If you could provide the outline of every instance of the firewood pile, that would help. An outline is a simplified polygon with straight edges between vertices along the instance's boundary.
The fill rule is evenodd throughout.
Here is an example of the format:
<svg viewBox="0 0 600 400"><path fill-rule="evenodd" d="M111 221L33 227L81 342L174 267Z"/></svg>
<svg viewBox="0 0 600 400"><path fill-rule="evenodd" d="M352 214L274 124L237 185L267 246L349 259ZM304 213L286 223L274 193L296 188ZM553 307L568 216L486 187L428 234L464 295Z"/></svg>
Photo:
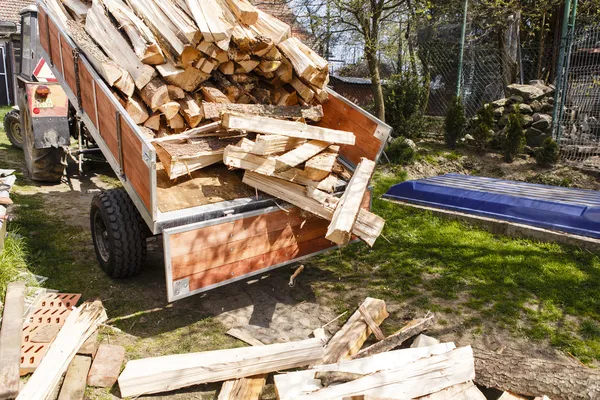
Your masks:
<svg viewBox="0 0 600 400"><path fill-rule="evenodd" d="M243 183L288 202L331 222L326 238L337 244L347 244L354 235L372 246L383 229L384 220L362 208L366 190L375 166L373 161L363 158L353 174L338 159L339 145L355 145L354 133L319 127L308 123L320 121L324 117L321 103L327 102L328 63L291 34L290 26L255 7L246 0L95 0L90 4L80 0L42 0L50 12L110 86L130 116L152 140L163 169L171 180L190 175L195 171L219 163L245 171ZM347 189L341 198L334 197L333 192Z"/></svg>

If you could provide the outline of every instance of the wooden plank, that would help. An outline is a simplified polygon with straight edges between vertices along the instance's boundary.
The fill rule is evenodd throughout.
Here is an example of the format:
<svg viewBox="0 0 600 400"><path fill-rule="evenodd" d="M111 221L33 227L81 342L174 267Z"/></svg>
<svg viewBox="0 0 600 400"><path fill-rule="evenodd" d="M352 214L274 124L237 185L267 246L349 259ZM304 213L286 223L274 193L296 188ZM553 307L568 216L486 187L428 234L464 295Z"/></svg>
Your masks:
<svg viewBox="0 0 600 400"><path fill-rule="evenodd" d="M88 386L109 388L113 386L118 378L125 355L125 350L122 346L106 344L101 344L99 347L87 377L87 382Z"/></svg>
<svg viewBox="0 0 600 400"><path fill-rule="evenodd" d="M323 355L322 342L318 339L309 339L303 341L255 347L250 347L149 358L129 361L119 379L119 385L122 397L134 396L172 390L201 383L216 382L304 366L319 360Z"/></svg>
<svg viewBox="0 0 600 400"><path fill-rule="evenodd" d="M315 400L336 399L358 395L365 395L382 398L400 398L409 399L427 395L464 382L474 379L475 373L472 348L468 347L462 347L449 352L418 360L407 365L388 370L381 371L350 382L326 388L295 397L299 400Z"/></svg>
<svg viewBox="0 0 600 400"><path fill-rule="evenodd" d="M83 400L86 387L86 380L92 361L92 356L76 355L69 365L57 400Z"/></svg>
<svg viewBox="0 0 600 400"><path fill-rule="evenodd" d="M279 135L257 135L253 146L250 152L257 155L269 155L289 151L306 142L306 139L288 137Z"/></svg>
<svg viewBox="0 0 600 400"><path fill-rule="evenodd" d="M276 163L277 161L276 169L279 171L283 171L299 165L305 162L323 151L329 147L330 143L317 140L312 140L280 156L276 157Z"/></svg>
<svg viewBox="0 0 600 400"><path fill-rule="evenodd" d="M7 285L2 323L0 334L0 399L8 399L15 398L19 392L20 378L19 371L21 351L21 342L25 294L25 282L12 282Z"/></svg>
<svg viewBox="0 0 600 400"><path fill-rule="evenodd" d="M62 377L79 348L86 340L107 318L103 307L99 300L92 303L85 303L81 306L74 309L68 317L63 327L55 339L39 366L33 374L17 398L17 400L44 400L49 398L57 388Z"/></svg>
<svg viewBox="0 0 600 400"><path fill-rule="evenodd" d="M486 398L481 391L477 388L473 382L469 381L464 383L458 384L426 396L420 397L419 400L486 400Z"/></svg>
<svg viewBox="0 0 600 400"><path fill-rule="evenodd" d="M219 393L218 400L259 400L264 387L266 383L266 374L233 380L231 380L224 382Z"/></svg>
<svg viewBox="0 0 600 400"><path fill-rule="evenodd" d="M274 380L276 392L279 400L293 400L299 395L321 389L323 384L315 379L315 373L321 371L343 372L366 375L385 370L401 367L423 358L446 353L455 349L454 343L444 343L432 346L416 349L406 349L393 351L379 354L363 360L344 360L334 364L320 365L313 366L311 369L298 371L275 375Z"/></svg>
<svg viewBox="0 0 600 400"><path fill-rule="evenodd" d="M47 32L48 16L43 8L39 7L38 10L38 25L40 34L39 35L40 44L47 54L51 54L49 43L50 37L46 34Z"/></svg>
<svg viewBox="0 0 600 400"><path fill-rule="evenodd" d="M353 229L361 208L361 203L376 165L373 161L363 158L357 167L351 180L336 207L326 237L330 240L340 245L347 244L350 240Z"/></svg>
<svg viewBox="0 0 600 400"><path fill-rule="evenodd" d="M358 352L372 332L359 311L357 310L344 325L331 339L328 343L322 364L327 364L339 362L350 357ZM367 311L375 323L380 324L389 316L386 310L386 306L383 300L376 299L368 297L362 305Z"/></svg>
<svg viewBox="0 0 600 400"><path fill-rule="evenodd" d="M300 119L302 118L314 121L319 121L323 116L323 110L322 106L282 106L259 104L227 104L203 102L203 106L207 119L220 119L223 112L231 112L269 117L281 119Z"/></svg>
<svg viewBox="0 0 600 400"><path fill-rule="evenodd" d="M255 338L246 330L238 328L232 328L225 333L235 338L253 346L263 346L266 345L259 340Z"/></svg>
<svg viewBox="0 0 600 400"><path fill-rule="evenodd" d="M116 133L116 108L113 102L113 99L109 98L99 86L96 87L96 101L98 112L98 121L99 119L98 130L100 135L104 140L110 152L117 161L119 158L118 147Z"/></svg>
<svg viewBox="0 0 600 400"><path fill-rule="evenodd" d="M73 53L73 48L69 44L68 40L61 40L62 54L62 67L64 72L63 77L69 87L76 96L77 94L77 89L75 69Z"/></svg>
<svg viewBox="0 0 600 400"><path fill-rule="evenodd" d="M272 118L231 113L225 113L222 117L222 123L225 128L240 130L265 134L273 134L299 138L318 140L334 143L347 144L354 144L355 140L353 132L342 131L318 127L296 122L279 120Z"/></svg>
<svg viewBox="0 0 600 400"><path fill-rule="evenodd" d="M370 315L363 305L361 305L358 310L366 323L373 333L376 338L376 339L380 341L385 339L385 337L383 333L376 322L372 319Z"/></svg>
<svg viewBox="0 0 600 400"><path fill-rule="evenodd" d="M336 148L337 151L325 151L306 161L304 169L308 178L316 181L320 181L324 179L332 173L335 163L337 160L339 149L339 147Z"/></svg>
<svg viewBox="0 0 600 400"><path fill-rule="evenodd" d="M223 157L224 164L234 168L240 168L252 171L265 175L272 175L275 171L276 163L276 159L258 156L248 152L241 147L229 145L225 150Z"/></svg>

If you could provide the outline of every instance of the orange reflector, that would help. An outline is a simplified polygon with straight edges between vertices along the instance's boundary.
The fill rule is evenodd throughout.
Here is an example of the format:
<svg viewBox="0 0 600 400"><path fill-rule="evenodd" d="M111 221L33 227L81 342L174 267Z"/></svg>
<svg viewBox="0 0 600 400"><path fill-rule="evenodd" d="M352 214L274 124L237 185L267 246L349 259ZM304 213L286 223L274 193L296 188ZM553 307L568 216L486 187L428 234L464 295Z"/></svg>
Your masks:
<svg viewBox="0 0 600 400"><path fill-rule="evenodd" d="M37 96L45 98L50 94L50 90L48 86L43 85L36 87L36 92L35 92Z"/></svg>

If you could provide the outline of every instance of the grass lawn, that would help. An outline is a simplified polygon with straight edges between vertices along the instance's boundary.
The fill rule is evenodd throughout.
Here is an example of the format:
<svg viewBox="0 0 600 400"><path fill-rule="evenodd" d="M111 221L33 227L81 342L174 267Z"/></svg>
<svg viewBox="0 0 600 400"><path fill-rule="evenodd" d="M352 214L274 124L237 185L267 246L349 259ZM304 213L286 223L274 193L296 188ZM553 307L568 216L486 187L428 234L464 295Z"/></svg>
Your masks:
<svg viewBox="0 0 600 400"><path fill-rule="evenodd" d="M496 236L484 230L434 216L430 213L389 203L378 199L391 185L405 178L405 173L399 169L381 169L375 176L374 211L388 221L383 235L372 250L361 243L310 260L300 280L317 295L314 299L298 296L298 301L313 301L331 306L338 311L355 308L358 302L366 296L380 297L388 303L391 315L383 327L389 334L410 317L421 316L428 310L436 312L438 329L456 330L458 325L468 339L482 338L491 328L505 332L515 340L530 340L537 345L548 344L570 353L585 363L597 364L600 359L600 260L597 255L575 248ZM129 358L235 346L240 344L223 333L227 330L199 306L202 302L240 288L240 283L210 292L205 298L197 296L168 305L165 301L164 274L160 260L141 276L131 280L113 281L107 278L97 266L86 221L78 225L65 222L74 194L36 191L37 186L20 175L14 200L18 205L14 210L16 218L9 226L9 230L23 234L22 247L29 249L22 257L6 261L14 269L30 268L34 273L48 277L47 286L61 291L83 293L85 298L101 297L114 325L128 334L118 342L125 344ZM6 136L0 133L0 166L18 168L22 165L22 153L10 148ZM281 268L265 281L286 278L288 272ZM103 331L104 336L115 335L109 331Z"/></svg>

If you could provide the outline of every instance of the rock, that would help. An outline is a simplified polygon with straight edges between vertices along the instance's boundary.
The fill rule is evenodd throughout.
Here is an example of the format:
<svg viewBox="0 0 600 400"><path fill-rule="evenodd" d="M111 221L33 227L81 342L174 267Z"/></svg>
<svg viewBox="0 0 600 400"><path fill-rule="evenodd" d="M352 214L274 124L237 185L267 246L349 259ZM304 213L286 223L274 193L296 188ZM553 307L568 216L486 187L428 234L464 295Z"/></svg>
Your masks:
<svg viewBox="0 0 600 400"><path fill-rule="evenodd" d="M543 107L542 107L541 111L545 113L549 113L553 112L554 108L554 105L549 103L543 103Z"/></svg>
<svg viewBox="0 0 600 400"><path fill-rule="evenodd" d="M121 371L121 367L124 360L125 350L122 346L105 344L101 344L99 347L88 375L87 382L88 386L109 388L114 385Z"/></svg>
<svg viewBox="0 0 600 400"><path fill-rule="evenodd" d="M507 103L509 101L505 98L494 101L494 102L491 103L494 108L500 107L504 107Z"/></svg>
<svg viewBox="0 0 600 400"><path fill-rule="evenodd" d="M523 127L527 128L528 127L533 124L533 117L530 115L526 114L522 116L523 118Z"/></svg>
<svg viewBox="0 0 600 400"><path fill-rule="evenodd" d="M545 84L543 80L530 80L529 83L529 85L543 85Z"/></svg>
<svg viewBox="0 0 600 400"><path fill-rule="evenodd" d="M505 108L503 107L497 107L499 108L495 108L493 112L495 118L500 118L504 114Z"/></svg>
<svg viewBox="0 0 600 400"><path fill-rule="evenodd" d="M410 347L413 348L426 347L435 345L440 343L440 341L432 337L422 334L420 334L413 342Z"/></svg>
<svg viewBox="0 0 600 400"><path fill-rule="evenodd" d="M521 114L533 114L533 110L529 104L519 104L519 111L521 111Z"/></svg>
<svg viewBox="0 0 600 400"><path fill-rule="evenodd" d="M538 147L542 146L544 141L550 135L548 135L541 131L532 127L526 131L526 144L531 147Z"/></svg>
<svg viewBox="0 0 600 400"><path fill-rule="evenodd" d="M531 156L535 155L535 149L531 147L526 145L523 150L524 153L529 155Z"/></svg>
<svg viewBox="0 0 600 400"><path fill-rule="evenodd" d="M508 86L508 91L511 96L515 95L523 97L524 100L529 101L539 99L544 97L553 91L550 87L543 85L529 85L513 84Z"/></svg>
<svg viewBox="0 0 600 400"><path fill-rule="evenodd" d="M533 122L537 122L543 120L547 121L550 125L552 122L552 116L547 114L541 113L535 113L533 116Z"/></svg>
<svg viewBox="0 0 600 400"><path fill-rule="evenodd" d="M533 121L532 127L541 131L545 131L545 132L549 130L552 124L552 118L550 115L537 113L533 115Z"/></svg>
<svg viewBox="0 0 600 400"><path fill-rule="evenodd" d="M509 99L509 104L522 103L525 101L523 97L519 95L511 95Z"/></svg>
<svg viewBox="0 0 600 400"><path fill-rule="evenodd" d="M531 102L530 105L534 112L539 112L542 110L543 106L543 105L540 101L536 100L535 100Z"/></svg>
<svg viewBox="0 0 600 400"><path fill-rule="evenodd" d="M404 140L407 145L412 149L416 151L417 150L417 146L414 141L410 140L412 139L405 138Z"/></svg>
<svg viewBox="0 0 600 400"><path fill-rule="evenodd" d="M473 141L474 139L473 135L467 134L465 136L464 134L463 141Z"/></svg>

